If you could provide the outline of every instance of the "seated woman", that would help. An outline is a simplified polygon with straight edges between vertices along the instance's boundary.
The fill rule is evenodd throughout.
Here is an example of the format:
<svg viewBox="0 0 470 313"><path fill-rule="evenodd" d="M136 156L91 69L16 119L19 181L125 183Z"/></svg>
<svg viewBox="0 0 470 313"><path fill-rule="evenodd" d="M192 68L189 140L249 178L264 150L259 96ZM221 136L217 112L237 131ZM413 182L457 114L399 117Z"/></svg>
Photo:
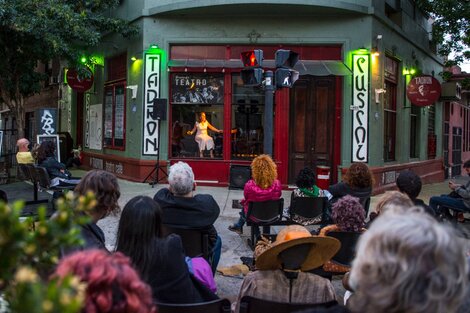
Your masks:
<svg viewBox="0 0 470 313"><path fill-rule="evenodd" d="M204 150L210 150L210 158L214 158L213 150L215 146L214 141L212 137L208 135L208 129L218 133L222 133L224 131L218 129L213 126L206 120L206 116L205 112L201 112L199 118L199 122L196 122L192 130L188 132L191 136L196 131L195 141L198 143L200 156L202 159Z"/></svg>
<svg viewBox="0 0 470 313"><path fill-rule="evenodd" d="M164 303L198 303L217 299L218 297L212 293L189 272L186 262L181 239L178 235L172 234L165 238L162 237L162 213L159 205L152 198L145 196L136 196L125 205L119 223L118 229L116 250L128 256L144 281L151 286L154 301Z"/></svg>
<svg viewBox="0 0 470 313"><path fill-rule="evenodd" d="M333 204L332 211L332 218L335 224L327 226L321 229L319 236L328 236L328 233L334 231L339 231L361 233L367 230L364 228L365 212L358 198L346 195ZM323 270L327 272L345 273L349 271L350 267L334 263L334 261L328 261L323 265Z"/></svg>
<svg viewBox="0 0 470 313"><path fill-rule="evenodd" d="M61 260L53 276L62 279L70 275L77 276L81 283L85 283L84 301L81 312L110 313L156 313L156 309L152 302L151 293L150 289L146 284L142 282L135 270L132 267L129 259L120 253L112 255L107 252L99 250L91 250L76 253Z"/></svg>
<svg viewBox="0 0 470 313"><path fill-rule="evenodd" d="M296 184L297 188L293 190L292 195L292 199L296 197L325 197L331 201L332 197L328 190L323 190L319 188L316 184L315 173L310 167L306 167L300 171L296 179ZM311 219L298 216L293 216L292 218L295 222L300 224L306 226L319 223L322 217L314 218ZM285 216L290 216L289 208L285 208L283 214Z"/></svg>
<svg viewBox="0 0 470 313"><path fill-rule="evenodd" d="M60 185L63 186L74 186L79 183L79 179L74 179L71 174L66 168L65 164L58 162L55 156L56 149L56 145L51 141L42 142L37 151L37 157L38 165L42 167L46 168L47 171L51 180L51 185L54 186Z"/></svg>
<svg viewBox="0 0 470 313"><path fill-rule="evenodd" d="M359 198L361 202L364 206L365 200L371 196L373 183L373 178L372 173L369 168L365 163L352 163L343 177L343 181L329 187L328 190L334 198L330 202L336 202L340 198L346 195L350 195ZM368 207L364 207L366 213L366 218L368 211ZM326 219L329 219L328 215Z"/></svg>
<svg viewBox="0 0 470 313"><path fill-rule="evenodd" d="M61 252L62 256L79 250L92 249L102 249L107 251L105 243L105 237L103 231L97 224L97 222L111 214L117 214L120 209L118 204L118 200L120 196L120 190L117 179L112 173L101 170L91 170L84 176L74 190L75 193L80 196L85 196L88 192L92 192L94 194L96 202L95 206L90 210L85 213L90 216L91 220L89 223L81 226L81 236L84 242L83 246L70 248Z"/></svg>
<svg viewBox="0 0 470 313"><path fill-rule="evenodd" d="M270 200L275 200L280 198L282 194L281 182L277 178L277 167L269 155L264 154L257 157L252 161L251 166L252 178L244 185L244 199L240 201L242 208L238 222L233 225L229 226L229 230L242 234L242 229L246 221L246 215L248 211L249 202L258 202Z"/></svg>

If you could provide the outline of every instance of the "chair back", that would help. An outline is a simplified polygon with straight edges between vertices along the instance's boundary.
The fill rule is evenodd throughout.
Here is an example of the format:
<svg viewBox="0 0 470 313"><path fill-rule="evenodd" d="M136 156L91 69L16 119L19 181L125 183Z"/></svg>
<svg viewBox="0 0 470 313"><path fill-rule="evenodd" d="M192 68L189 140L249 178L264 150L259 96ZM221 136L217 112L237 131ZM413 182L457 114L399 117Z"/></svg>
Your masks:
<svg viewBox="0 0 470 313"><path fill-rule="evenodd" d="M40 166L34 165L32 169L33 169L34 177L35 179L38 183L40 187L46 189L50 189L51 185L51 180L46 168Z"/></svg>
<svg viewBox="0 0 470 313"><path fill-rule="evenodd" d="M370 203L371 199L370 197L360 197L359 200L365 211L365 217L367 218L369 210Z"/></svg>
<svg viewBox="0 0 470 313"><path fill-rule="evenodd" d="M163 231L164 237L172 233L179 235L181 238L183 247L187 256L191 257L202 256L211 264L209 249L209 235L201 229L194 229L178 227L172 225L165 224L163 227Z"/></svg>
<svg viewBox="0 0 470 313"><path fill-rule="evenodd" d="M301 303L288 303L278 302L260 299L249 296L243 296L240 302L240 313L257 313L261 312L278 313L288 313L300 311L309 309L322 308L328 308L337 305L337 301L332 301L324 303L315 304Z"/></svg>
<svg viewBox="0 0 470 313"><path fill-rule="evenodd" d="M20 178L23 180L29 180L34 183L30 170L30 167L27 165L29 164L18 164L19 173L21 176Z"/></svg>
<svg viewBox="0 0 470 313"><path fill-rule="evenodd" d="M157 303L158 311L160 313L231 313L231 305L229 300L224 298L208 302L191 304L175 304Z"/></svg>
<svg viewBox="0 0 470 313"><path fill-rule="evenodd" d="M293 216L298 216L311 219L321 216L324 211L327 207L328 201L327 197L294 197L292 192L291 204L289 209L291 220Z"/></svg>
<svg viewBox="0 0 470 313"><path fill-rule="evenodd" d="M280 199L264 201L260 202L249 202L248 210L247 215L247 222L254 222L261 225L265 224L269 224L273 222L281 219L284 203L284 199L280 197Z"/></svg>
<svg viewBox="0 0 470 313"><path fill-rule="evenodd" d="M356 245L362 233L357 232L335 231L327 232L327 236L333 237L337 239L341 242L341 246L339 250L332 259L335 263L346 266L351 266L353 260L355 256L355 251Z"/></svg>

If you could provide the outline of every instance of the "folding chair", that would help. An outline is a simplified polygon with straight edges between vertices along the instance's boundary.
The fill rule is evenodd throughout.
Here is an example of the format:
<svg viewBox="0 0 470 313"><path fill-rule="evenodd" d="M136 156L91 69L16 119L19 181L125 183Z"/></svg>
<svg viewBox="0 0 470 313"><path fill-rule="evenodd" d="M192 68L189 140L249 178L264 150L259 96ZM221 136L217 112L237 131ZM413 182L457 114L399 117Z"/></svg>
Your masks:
<svg viewBox="0 0 470 313"><path fill-rule="evenodd" d="M231 305L229 299L219 299L212 301L203 303L187 304L175 304L157 303L158 311L160 313L231 313Z"/></svg>
<svg viewBox="0 0 470 313"><path fill-rule="evenodd" d="M291 200L291 204L289 209L290 219L292 220L296 216L309 219L313 219L319 217L320 217L318 224L320 224L323 213L326 209L328 204L328 200L327 197L294 197L292 192Z"/></svg>
<svg viewBox="0 0 470 313"><path fill-rule="evenodd" d="M180 236L182 241L183 247L187 256L191 257L202 256L212 265L211 258L209 247L209 236L204 230L200 229L194 229L178 227L174 225L165 224L163 227L163 233L165 236L172 233L176 234Z"/></svg>
<svg viewBox="0 0 470 313"><path fill-rule="evenodd" d="M278 302L260 299L249 296L243 296L240 303L240 313L257 313L261 312L278 313L288 313L306 310L309 309L313 310L308 312L315 312L314 309L327 308L338 305L337 301L332 301L324 303L315 304L301 303L290 303Z"/></svg>
<svg viewBox="0 0 470 313"><path fill-rule="evenodd" d="M274 225L286 225L289 223L278 223L281 221L284 203L284 199L282 198L275 200L271 200L260 202L249 202L248 210L246 218L247 225L252 227L251 228L250 240L249 245L253 248L257 241L259 236L259 231L257 231L259 226L269 229L269 226Z"/></svg>

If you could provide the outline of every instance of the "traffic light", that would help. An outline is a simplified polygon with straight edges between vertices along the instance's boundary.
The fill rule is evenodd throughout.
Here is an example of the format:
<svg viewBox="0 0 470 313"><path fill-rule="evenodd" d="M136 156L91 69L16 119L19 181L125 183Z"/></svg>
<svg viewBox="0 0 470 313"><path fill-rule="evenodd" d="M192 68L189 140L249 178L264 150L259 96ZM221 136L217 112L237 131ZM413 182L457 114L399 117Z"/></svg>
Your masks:
<svg viewBox="0 0 470 313"><path fill-rule="evenodd" d="M275 62L276 66L275 79L276 87L280 88L283 87L287 87L291 88L299 76L299 72L292 69L295 65L299 59L299 54L290 50L281 49L276 51L275 56Z"/></svg>
<svg viewBox="0 0 470 313"><path fill-rule="evenodd" d="M252 50L250 51L246 51L241 53L241 60L245 68L241 72L241 78L245 86L256 86L261 85L263 76L262 64L263 60L263 50Z"/></svg>

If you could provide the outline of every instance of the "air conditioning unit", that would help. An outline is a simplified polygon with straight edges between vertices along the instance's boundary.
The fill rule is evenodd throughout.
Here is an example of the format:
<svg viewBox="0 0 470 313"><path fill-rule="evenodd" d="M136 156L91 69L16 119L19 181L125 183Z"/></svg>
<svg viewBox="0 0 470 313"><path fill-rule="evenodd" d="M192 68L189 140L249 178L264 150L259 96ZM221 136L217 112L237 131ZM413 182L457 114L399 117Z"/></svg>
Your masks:
<svg viewBox="0 0 470 313"><path fill-rule="evenodd" d="M50 76L49 79L49 85L52 85L59 84L60 77L58 76Z"/></svg>
<svg viewBox="0 0 470 313"><path fill-rule="evenodd" d="M441 88L441 95L440 100L445 101L457 101L461 100L461 96L462 90L460 83L458 82L452 81L454 82L446 82L442 83Z"/></svg>

